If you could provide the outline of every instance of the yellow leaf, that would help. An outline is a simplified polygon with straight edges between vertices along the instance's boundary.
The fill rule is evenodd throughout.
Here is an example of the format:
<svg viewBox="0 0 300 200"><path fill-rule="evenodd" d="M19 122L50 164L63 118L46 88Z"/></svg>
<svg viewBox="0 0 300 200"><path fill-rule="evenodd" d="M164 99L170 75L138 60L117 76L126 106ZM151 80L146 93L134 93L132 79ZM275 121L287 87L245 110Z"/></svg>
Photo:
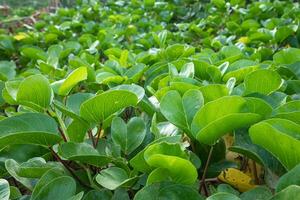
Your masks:
<svg viewBox="0 0 300 200"><path fill-rule="evenodd" d="M240 37L238 41L239 42L245 44L249 43L250 41L248 37Z"/></svg>
<svg viewBox="0 0 300 200"><path fill-rule="evenodd" d="M253 182L253 181L250 176L247 175L241 171L237 169L233 168L229 168L223 171L222 171L218 177L218 179L234 187L240 191L243 192L247 191L257 186L251 182Z"/></svg>
<svg viewBox="0 0 300 200"><path fill-rule="evenodd" d="M29 36L25 33L21 32L14 36L14 40L15 39L18 41L22 40L28 37Z"/></svg>

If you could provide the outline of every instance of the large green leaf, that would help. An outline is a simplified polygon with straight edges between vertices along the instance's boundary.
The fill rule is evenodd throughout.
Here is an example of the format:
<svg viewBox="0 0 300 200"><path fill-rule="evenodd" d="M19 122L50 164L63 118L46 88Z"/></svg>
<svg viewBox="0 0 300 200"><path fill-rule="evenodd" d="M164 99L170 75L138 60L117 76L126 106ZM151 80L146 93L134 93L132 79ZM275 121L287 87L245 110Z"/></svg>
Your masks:
<svg viewBox="0 0 300 200"><path fill-rule="evenodd" d="M285 119L273 118L274 119L269 119L256 124L252 126L249 130L250 136L253 142L263 147L275 156L283 165L287 170L290 170L297 165L300 161L300 125L293 122Z"/></svg>
<svg viewBox="0 0 300 200"><path fill-rule="evenodd" d="M262 70L258 70L254 71L246 76L245 79L244 83L245 87L245 92L246 94L255 93L259 93L267 95L277 90L281 87L282 83L281 77L280 76L277 72L267 69L260 69Z"/></svg>
<svg viewBox="0 0 300 200"><path fill-rule="evenodd" d="M204 105L196 114L193 120L192 125L192 130L193 134L200 142L211 145L213 144L220 138L225 134L236 129L247 127L263 119L263 117L271 112L271 107L261 100L253 98L245 98L237 96L226 96L210 102Z"/></svg>
<svg viewBox="0 0 300 200"><path fill-rule="evenodd" d="M75 195L76 189L76 183L74 179L68 176L60 176L49 181L44 187L40 188L40 189L36 195L31 197L31 200L54 200L52 199L61 200L65 200Z"/></svg>
<svg viewBox="0 0 300 200"><path fill-rule="evenodd" d="M62 139L58 133L57 125L54 119L51 118L46 115L37 113L26 113L4 119L0 121L0 147L4 147L11 144L35 144L45 146L47 147L55 144L62 140Z"/></svg>
<svg viewBox="0 0 300 200"><path fill-rule="evenodd" d="M37 197L39 194L41 190L43 190L44 187L48 185L48 183L57 178L61 177L65 177L66 175L65 171L63 169L59 168L55 168L48 170L39 180L36 184L32 193L31 198L33 200L37 199Z"/></svg>
<svg viewBox="0 0 300 200"><path fill-rule="evenodd" d="M32 75L23 80L20 84L18 90L16 98L17 102L24 105L31 107L36 108L37 106L43 108L48 108L51 102L53 97L53 93L48 80L44 76L40 75Z"/></svg>
<svg viewBox="0 0 300 200"><path fill-rule="evenodd" d="M115 143L119 145L125 154L129 154L137 148L143 141L145 137L146 133L146 126L142 118L137 117L131 118L127 124L125 124L124 120L118 117L117 117L113 119L111 127L111 135L112 139Z"/></svg>
<svg viewBox="0 0 300 200"><path fill-rule="evenodd" d="M122 90L111 90L113 91L108 91L98 95L82 103L81 107L80 108L80 115L86 120L93 123L98 123L102 122L107 118L118 111L129 106L135 106L138 102L138 97L133 93L128 91Z"/></svg>

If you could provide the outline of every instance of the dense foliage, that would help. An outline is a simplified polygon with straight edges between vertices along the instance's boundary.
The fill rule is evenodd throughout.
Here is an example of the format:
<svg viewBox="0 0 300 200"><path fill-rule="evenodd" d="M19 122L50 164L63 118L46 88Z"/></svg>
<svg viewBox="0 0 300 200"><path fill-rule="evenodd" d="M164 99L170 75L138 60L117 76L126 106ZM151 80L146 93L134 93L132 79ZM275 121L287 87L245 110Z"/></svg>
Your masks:
<svg viewBox="0 0 300 200"><path fill-rule="evenodd" d="M33 26L28 25L10 32L2 29L0 37L0 88L2 92L0 99L1 109L0 132L0 199L63 200L125 199L144 200L164 199L193 200L252 200L281 200L300 199L300 51L299 4L291 1L274 1L214 0L210 2L186 0L157 1L153 0L109 1L90 1L77 2L76 8L61 8L54 14L45 13Z"/></svg>

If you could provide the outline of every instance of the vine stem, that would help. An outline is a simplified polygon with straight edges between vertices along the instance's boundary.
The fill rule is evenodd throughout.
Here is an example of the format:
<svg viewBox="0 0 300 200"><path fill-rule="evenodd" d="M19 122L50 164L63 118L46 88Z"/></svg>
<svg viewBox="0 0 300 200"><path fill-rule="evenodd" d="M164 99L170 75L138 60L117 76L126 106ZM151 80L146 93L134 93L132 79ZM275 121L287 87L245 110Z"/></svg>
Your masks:
<svg viewBox="0 0 300 200"><path fill-rule="evenodd" d="M97 131L95 144L95 148L97 148L97 147L101 133L102 129L102 123L100 123L100 124Z"/></svg>
<svg viewBox="0 0 300 200"><path fill-rule="evenodd" d="M210 161L212 156L213 148L215 146L211 146L208 156L205 166L202 177L200 183L199 193L203 187L205 195L208 196L208 191L206 185L206 180L205 182L206 175Z"/></svg>
<svg viewBox="0 0 300 200"><path fill-rule="evenodd" d="M56 115L57 116L52 115L49 110L46 110L46 113L51 117L55 118L56 120L59 124L58 128L59 132L62 137L65 143L66 141L67 143L67 138L65 132L66 134L66 128L63 121L62 120L58 115L56 112L57 111L54 111Z"/></svg>
<svg viewBox="0 0 300 200"><path fill-rule="evenodd" d="M62 163L62 164L71 174L80 184L86 187L91 188L91 187L83 182L74 172L59 156L53 149L54 148L50 147L49 148L52 154L55 158L55 159L61 163Z"/></svg>
<svg viewBox="0 0 300 200"><path fill-rule="evenodd" d="M253 175L255 180L255 184L259 184L260 180L259 182L259 179L256 166L256 162L254 160L250 160L252 161L253 171Z"/></svg>
<svg viewBox="0 0 300 200"><path fill-rule="evenodd" d="M96 148L96 145L93 134L91 129L88 130L88 135L92 142L94 148Z"/></svg>

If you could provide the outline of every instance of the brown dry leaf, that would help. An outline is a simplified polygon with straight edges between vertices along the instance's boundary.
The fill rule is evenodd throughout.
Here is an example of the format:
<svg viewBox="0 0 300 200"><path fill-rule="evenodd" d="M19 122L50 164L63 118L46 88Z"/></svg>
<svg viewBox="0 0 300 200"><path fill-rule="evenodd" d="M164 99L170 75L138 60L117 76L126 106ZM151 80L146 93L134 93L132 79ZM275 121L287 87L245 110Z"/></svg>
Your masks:
<svg viewBox="0 0 300 200"><path fill-rule="evenodd" d="M254 188L256 186L253 182L252 178L243 172L237 169L233 168L229 168L223 171L222 171L218 177L218 179L234 187L240 191L240 192L244 192Z"/></svg>

